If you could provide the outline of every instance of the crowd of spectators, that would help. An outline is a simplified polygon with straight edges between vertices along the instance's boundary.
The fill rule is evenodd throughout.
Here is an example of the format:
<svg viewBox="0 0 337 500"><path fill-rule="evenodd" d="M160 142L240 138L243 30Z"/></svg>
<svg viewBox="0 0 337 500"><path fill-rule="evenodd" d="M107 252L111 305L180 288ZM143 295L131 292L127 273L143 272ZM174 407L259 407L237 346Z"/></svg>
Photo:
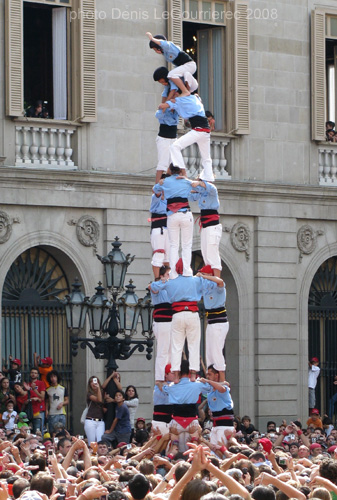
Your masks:
<svg viewBox="0 0 337 500"><path fill-rule="evenodd" d="M213 420L204 401L199 406L200 435L189 444L185 452L179 451L176 443L170 440L170 434L162 435L143 419L132 416L133 432L127 442L118 442L110 437L110 433L102 433L100 439L90 439L91 425L86 436L72 435L61 421L47 429L43 427L34 429L28 418L20 417L20 408L14 417L15 426L9 426L8 414L13 413L20 397L11 392L8 382L0 384L6 400L0 429L0 500L19 497L25 500L39 500L49 498L64 500L124 500L160 499L181 500L239 500L252 498L258 500L278 500L316 498L324 500L334 500L337 493L337 431L327 416L321 418L317 409L313 409L307 422L303 426L299 420L290 423L269 421L265 429L257 430L249 416L235 417L234 424L235 429L225 441L214 444L208 441ZM136 387L132 386L127 387L127 397L118 386L114 399L105 392L109 378L101 385L96 377L90 377L88 384L88 403L95 400L89 396L98 397L101 408L113 402L138 400ZM52 369L47 373L47 381L60 382ZM120 385L120 376L113 375L110 379L117 378Z"/></svg>

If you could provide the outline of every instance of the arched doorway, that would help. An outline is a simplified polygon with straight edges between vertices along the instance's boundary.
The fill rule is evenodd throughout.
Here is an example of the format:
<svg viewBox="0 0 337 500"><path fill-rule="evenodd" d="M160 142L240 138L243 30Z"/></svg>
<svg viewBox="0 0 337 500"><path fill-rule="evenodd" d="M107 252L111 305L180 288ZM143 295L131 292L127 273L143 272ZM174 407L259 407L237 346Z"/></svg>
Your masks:
<svg viewBox="0 0 337 500"><path fill-rule="evenodd" d="M331 257L322 264L317 271L310 286L308 309L309 313L308 323L309 331L309 359L315 357L319 357L321 370L316 390L316 405L320 411L321 415L325 413L329 413L329 403L333 394L337 391L337 386L333 384L334 376L337 375L337 257ZM335 420L335 415L337 412L337 405L330 416Z"/></svg>
<svg viewBox="0 0 337 500"><path fill-rule="evenodd" d="M72 369L69 336L66 327L64 308L55 297L62 298L69 292L69 285L65 274L60 264L47 250L40 247L33 247L22 253L12 264L5 278L2 294L2 357L7 360L11 356L21 359L22 365L23 378L28 381L29 369L33 364L35 351L42 358L48 356L53 359L53 367L61 373L63 385L67 387L69 393L72 376Z"/></svg>

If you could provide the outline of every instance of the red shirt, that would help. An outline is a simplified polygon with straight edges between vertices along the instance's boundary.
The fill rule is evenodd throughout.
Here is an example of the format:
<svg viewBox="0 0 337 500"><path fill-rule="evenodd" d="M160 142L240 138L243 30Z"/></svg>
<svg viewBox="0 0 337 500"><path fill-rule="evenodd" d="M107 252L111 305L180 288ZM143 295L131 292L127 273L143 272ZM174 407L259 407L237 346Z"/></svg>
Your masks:
<svg viewBox="0 0 337 500"><path fill-rule="evenodd" d="M35 415L41 412L45 412L45 401L44 399L41 401L32 401L32 406L34 416ZM42 391L46 391L46 388L45 383L39 380L35 380L37 381L31 382L29 384L32 388L32 385L37 387L37 391L41 394ZM40 397L34 392L33 388L30 392L31 396L31 398Z"/></svg>

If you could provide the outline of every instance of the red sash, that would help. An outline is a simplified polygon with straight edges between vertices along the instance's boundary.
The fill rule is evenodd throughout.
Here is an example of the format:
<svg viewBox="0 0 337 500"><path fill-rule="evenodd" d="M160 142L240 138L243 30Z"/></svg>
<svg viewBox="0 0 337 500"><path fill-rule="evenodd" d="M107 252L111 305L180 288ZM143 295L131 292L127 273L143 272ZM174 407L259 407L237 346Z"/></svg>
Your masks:
<svg viewBox="0 0 337 500"><path fill-rule="evenodd" d="M173 313L175 313L185 311L198 312L199 309L198 308L197 301L183 301L179 302L174 302L172 305Z"/></svg>

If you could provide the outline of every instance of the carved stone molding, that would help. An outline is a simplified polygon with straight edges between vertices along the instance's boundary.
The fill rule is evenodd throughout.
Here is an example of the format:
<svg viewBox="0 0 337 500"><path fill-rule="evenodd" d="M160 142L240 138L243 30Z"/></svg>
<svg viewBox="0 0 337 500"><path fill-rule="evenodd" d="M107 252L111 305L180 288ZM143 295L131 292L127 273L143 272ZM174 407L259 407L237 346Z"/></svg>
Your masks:
<svg viewBox="0 0 337 500"><path fill-rule="evenodd" d="M15 223L20 223L20 219L18 218L10 218L8 214L4 211L0 211L0 244L2 244L8 241L11 236L12 232L12 225Z"/></svg>
<svg viewBox="0 0 337 500"><path fill-rule="evenodd" d="M248 226L243 223L237 222L232 228L226 227L224 228L226 232L230 232L230 238L232 245L234 249L240 252L245 252L246 256L246 260L248 261L250 256L250 249L249 251L250 244L251 234Z"/></svg>
<svg viewBox="0 0 337 500"><path fill-rule="evenodd" d="M73 219L69 220L67 225L72 225L76 226L76 234L79 241L83 246L89 247L93 247L94 253L97 249L97 242L99 238L100 232L100 228L99 224L95 218L89 215L84 215L77 220Z"/></svg>
<svg viewBox="0 0 337 500"><path fill-rule="evenodd" d="M299 262L301 262L304 255L308 255L312 253L316 249L317 243L317 236L320 236L324 234L324 231L321 230L315 231L310 225L306 224L301 226L297 234L297 244L300 251L299 258Z"/></svg>

